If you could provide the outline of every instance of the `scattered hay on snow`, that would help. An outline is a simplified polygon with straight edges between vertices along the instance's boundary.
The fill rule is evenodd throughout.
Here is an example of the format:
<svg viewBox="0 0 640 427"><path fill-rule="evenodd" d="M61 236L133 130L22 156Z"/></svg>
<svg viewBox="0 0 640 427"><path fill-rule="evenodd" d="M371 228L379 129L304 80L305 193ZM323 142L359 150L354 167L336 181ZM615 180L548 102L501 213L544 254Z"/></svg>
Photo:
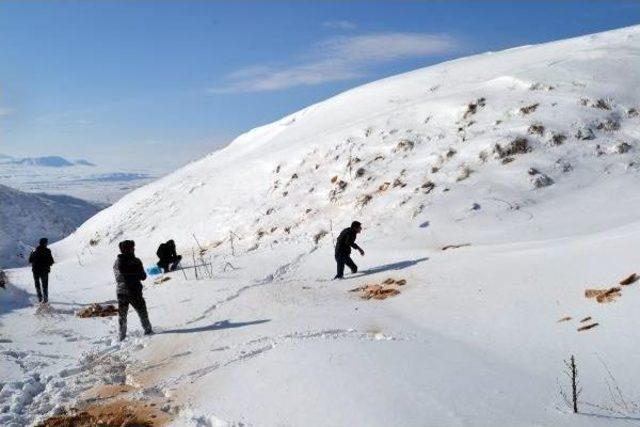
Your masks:
<svg viewBox="0 0 640 427"><path fill-rule="evenodd" d="M600 289L589 289L585 290L585 297L589 299L595 298L598 303L605 303L614 302L617 298L621 297L621 287L610 287L612 288Z"/></svg>
<svg viewBox="0 0 640 427"><path fill-rule="evenodd" d="M584 325L578 328L577 327L577 331L583 331L591 329L599 325L599 323L594 323L590 324Z"/></svg>
<svg viewBox="0 0 640 427"><path fill-rule="evenodd" d="M625 286L631 285L640 279L640 276L637 275L639 274L633 273L632 274L626 277L619 282L620 285Z"/></svg>
<svg viewBox="0 0 640 427"><path fill-rule="evenodd" d="M120 400L100 405L96 404L51 417L41 423L37 424L38 427L91 427L95 426L110 427L142 427L167 424L169 416L159 408L157 404L153 403L144 403L140 401L130 400Z"/></svg>
<svg viewBox="0 0 640 427"><path fill-rule="evenodd" d="M382 300L400 294L400 292L396 287L406 285L407 281L404 279L397 280L392 278L388 278L379 284L368 284L351 289L349 292L360 292L360 297L366 300L373 299Z"/></svg>
<svg viewBox="0 0 640 427"><path fill-rule="evenodd" d="M459 248L471 246L471 243L465 243L463 244L455 244L447 245L442 247L441 250L444 251L452 249L457 249Z"/></svg>
<svg viewBox="0 0 640 427"><path fill-rule="evenodd" d="M88 307L78 311L75 316L82 318L101 317L107 317L114 316L118 314L118 310L115 306L110 304L104 305L94 303Z"/></svg>
<svg viewBox="0 0 640 427"><path fill-rule="evenodd" d="M172 277L166 276L156 279L153 283L157 285L158 285L168 281L172 279L170 278Z"/></svg>

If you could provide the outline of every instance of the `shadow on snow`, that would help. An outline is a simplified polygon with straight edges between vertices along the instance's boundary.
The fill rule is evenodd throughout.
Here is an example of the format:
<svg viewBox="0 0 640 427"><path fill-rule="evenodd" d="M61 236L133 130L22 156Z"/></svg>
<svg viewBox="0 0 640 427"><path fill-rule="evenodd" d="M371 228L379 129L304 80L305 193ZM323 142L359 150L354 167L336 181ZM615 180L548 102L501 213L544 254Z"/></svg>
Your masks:
<svg viewBox="0 0 640 427"><path fill-rule="evenodd" d="M264 320L259 320L244 322L237 322L235 323L228 320L219 321L209 325L198 327L179 329L174 329L164 330L157 333L159 334L170 334L193 333L212 331L236 328L248 326L265 323L270 321L270 319L262 319Z"/></svg>
<svg viewBox="0 0 640 427"><path fill-rule="evenodd" d="M427 256L422 258L418 258L413 260L409 260L393 263L371 268L366 270L362 270L354 275L350 276L350 278L358 278L364 276L375 274L387 271L395 271L404 269L416 265L421 262L425 261L429 259Z"/></svg>

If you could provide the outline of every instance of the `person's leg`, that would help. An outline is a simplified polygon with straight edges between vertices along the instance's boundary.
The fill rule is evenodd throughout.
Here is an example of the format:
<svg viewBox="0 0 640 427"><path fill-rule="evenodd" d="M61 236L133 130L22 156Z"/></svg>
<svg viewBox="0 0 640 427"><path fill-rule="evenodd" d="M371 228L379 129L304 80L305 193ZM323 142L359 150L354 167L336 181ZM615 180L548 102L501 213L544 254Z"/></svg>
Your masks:
<svg viewBox="0 0 640 427"><path fill-rule="evenodd" d="M38 300L40 302L42 302L42 295L40 283L40 278L39 273L34 271L33 274L34 282L37 294Z"/></svg>
<svg viewBox="0 0 640 427"><path fill-rule="evenodd" d="M346 257L345 258L344 263L350 268L352 273L354 274L358 271L358 267L357 266L351 258L352 257L348 256Z"/></svg>
<svg viewBox="0 0 640 427"><path fill-rule="evenodd" d="M142 326L144 330L145 334L149 334L153 333L152 327L149 320L148 315L146 304L141 292L130 299L131 304L138 314Z"/></svg>
<svg viewBox="0 0 640 427"><path fill-rule="evenodd" d="M176 270L178 265L181 261L182 257L181 255L176 256L178 257L173 258L172 263L172 264L170 267L170 271L174 271Z"/></svg>
<svg viewBox="0 0 640 427"><path fill-rule="evenodd" d="M127 317L128 309L129 305L128 296L123 294L118 294L117 297L118 303L119 325L119 336L120 342L126 338L127 328Z"/></svg>
<svg viewBox="0 0 640 427"><path fill-rule="evenodd" d="M41 279L43 296L43 301L44 303L48 303L48 277L49 273L44 271L41 275Z"/></svg>
<svg viewBox="0 0 640 427"><path fill-rule="evenodd" d="M344 265L345 267L344 257L340 255L336 255L335 257L337 265L337 273L335 277L337 279L342 279L344 275Z"/></svg>
<svg viewBox="0 0 640 427"><path fill-rule="evenodd" d="M158 266L162 271L164 273L168 272L169 263L168 263L164 261L161 261L157 263Z"/></svg>

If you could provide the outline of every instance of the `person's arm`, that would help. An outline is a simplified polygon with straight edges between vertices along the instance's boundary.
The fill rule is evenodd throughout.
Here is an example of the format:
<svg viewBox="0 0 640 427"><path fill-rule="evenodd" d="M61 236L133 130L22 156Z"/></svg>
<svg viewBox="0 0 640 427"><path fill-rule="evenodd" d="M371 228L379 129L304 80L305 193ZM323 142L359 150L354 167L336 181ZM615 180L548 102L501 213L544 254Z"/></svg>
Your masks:
<svg viewBox="0 0 640 427"><path fill-rule="evenodd" d="M116 283L120 284L124 282L124 278L120 270L119 261L120 260L116 260L113 267L113 271Z"/></svg>
<svg viewBox="0 0 640 427"><path fill-rule="evenodd" d="M358 250L362 256L363 254L364 256L364 251L360 246L355 243L355 239L356 237L355 232L352 237L351 243L350 246L354 249Z"/></svg>
<svg viewBox="0 0 640 427"><path fill-rule="evenodd" d="M138 278L141 282L142 281L146 280L147 276L143 265L141 261L141 260L138 259Z"/></svg>
<svg viewBox="0 0 640 427"><path fill-rule="evenodd" d="M49 249L48 256L48 260L49 266L53 265L55 262L52 256L52 254L50 250Z"/></svg>

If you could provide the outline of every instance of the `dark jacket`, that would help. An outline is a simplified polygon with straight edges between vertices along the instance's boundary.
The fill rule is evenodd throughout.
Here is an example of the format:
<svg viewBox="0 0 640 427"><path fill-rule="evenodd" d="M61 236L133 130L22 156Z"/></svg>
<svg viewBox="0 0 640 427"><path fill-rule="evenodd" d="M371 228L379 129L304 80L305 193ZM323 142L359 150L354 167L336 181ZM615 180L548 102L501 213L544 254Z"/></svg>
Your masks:
<svg viewBox="0 0 640 427"><path fill-rule="evenodd" d="M343 230L339 235L336 242L335 252L336 256L340 255L344 256L348 256L351 252L351 248L360 250L360 248L355 242L357 234L353 228L349 227Z"/></svg>
<svg viewBox="0 0 640 427"><path fill-rule="evenodd" d="M145 280L147 276L141 261L132 254L119 254L114 264L113 269L115 278L117 285L117 295L132 295L142 291L142 285L141 281Z"/></svg>
<svg viewBox="0 0 640 427"><path fill-rule="evenodd" d="M32 251L29 257L29 263L31 263L33 272L42 273L46 273L50 272L50 267L54 264L54 260L51 253L50 249L44 246L39 246Z"/></svg>
<svg viewBox="0 0 640 427"><path fill-rule="evenodd" d="M163 243L159 245L156 253L161 263L166 262L166 263L173 262L177 257L176 249L175 244L173 246L169 243Z"/></svg>

